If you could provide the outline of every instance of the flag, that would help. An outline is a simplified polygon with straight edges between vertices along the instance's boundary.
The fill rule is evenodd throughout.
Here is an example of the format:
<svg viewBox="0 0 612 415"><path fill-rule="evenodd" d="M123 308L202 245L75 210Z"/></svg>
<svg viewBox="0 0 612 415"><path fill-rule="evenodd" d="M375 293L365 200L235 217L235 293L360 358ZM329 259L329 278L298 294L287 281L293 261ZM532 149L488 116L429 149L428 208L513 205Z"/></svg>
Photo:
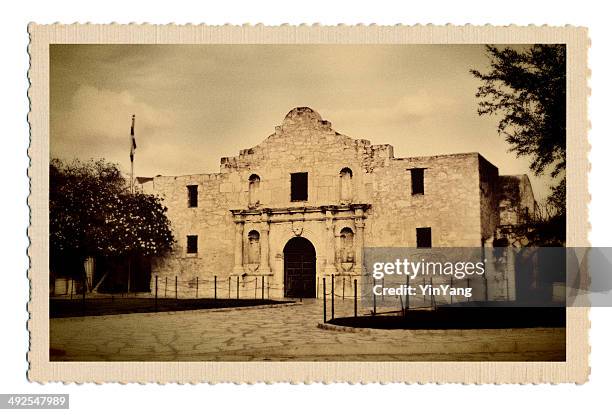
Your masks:
<svg viewBox="0 0 612 415"><path fill-rule="evenodd" d="M132 115L132 121L130 133L131 140L130 153L130 159L132 163L134 159L134 157L135 151L137 147L136 145L135 134L134 129L135 131L135 115Z"/></svg>

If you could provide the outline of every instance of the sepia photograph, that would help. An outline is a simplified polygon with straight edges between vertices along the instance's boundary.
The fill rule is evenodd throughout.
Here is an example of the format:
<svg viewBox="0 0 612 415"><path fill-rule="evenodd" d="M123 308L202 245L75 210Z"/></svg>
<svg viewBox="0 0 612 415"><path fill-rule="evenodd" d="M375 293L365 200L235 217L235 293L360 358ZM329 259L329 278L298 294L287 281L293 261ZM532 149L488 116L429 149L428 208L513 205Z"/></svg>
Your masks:
<svg viewBox="0 0 612 415"><path fill-rule="evenodd" d="M393 1L307 2L229 0L224 2L33 1L8 7L3 22L3 149L3 243L2 350L0 354L0 412L4 409L56 409L93 415L117 412L273 414L439 412L462 413L599 413L609 395L612 337L612 272L609 112L612 89L609 14L600 3L447 1L398 3Z"/></svg>
<svg viewBox="0 0 612 415"><path fill-rule="evenodd" d="M3 21L3 145L3 274L0 409L57 409L93 415L117 412L293 414L402 412L499 413L579 413L605 407L610 384L612 335L612 271L609 112L611 88L608 15L599 3L493 2L378 2L282 1L170 2L40 2L12 4Z"/></svg>
<svg viewBox="0 0 612 415"><path fill-rule="evenodd" d="M474 44L50 44L49 49L49 359L56 362L293 361L329 362L460 361L566 362L565 268L546 249L566 246L566 45L554 43Z"/></svg>

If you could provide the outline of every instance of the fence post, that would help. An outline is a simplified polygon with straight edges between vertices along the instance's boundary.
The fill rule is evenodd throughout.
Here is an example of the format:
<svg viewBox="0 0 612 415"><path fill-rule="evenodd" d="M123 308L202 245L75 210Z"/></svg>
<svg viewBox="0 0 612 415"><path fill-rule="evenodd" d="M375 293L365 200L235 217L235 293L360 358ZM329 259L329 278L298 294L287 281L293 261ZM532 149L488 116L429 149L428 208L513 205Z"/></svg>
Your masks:
<svg viewBox="0 0 612 415"><path fill-rule="evenodd" d="M450 281L450 285L451 291L453 288L453 279L451 275ZM450 304L452 304L452 303L453 295L449 296ZM469 288L469 278L467 278L467 285Z"/></svg>
<svg viewBox="0 0 612 415"><path fill-rule="evenodd" d="M236 299L239 299L239 292L240 278L241 277L237 276L237 286Z"/></svg>
<svg viewBox="0 0 612 415"><path fill-rule="evenodd" d="M373 315L376 315L376 294L374 294L374 290L372 290L373 296ZM372 280L373 286L374 284L374 280Z"/></svg>
<svg viewBox="0 0 612 415"><path fill-rule="evenodd" d="M228 279L228 298L231 298L231 276L229 276Z"/></svg>
<svg viewBox="0 0 612 415"><path fill-rule="evenodd" d="M258 286L258 279L256 276L255 281L255 287L254 298L258 297L257 296Z"/></svg>
<svg viewBox="0 0 612 415"><path fill-rule="evenodd" d="M167 288L168 284L167 283L167 279L168 279L166 275L165 280L164 294L164 298L167 298Z"/></svg>
<svg viewBox="0 0 612 415"><path fill-rule="evenodd" d="M70 297L71 301L73 299L74 287L74 279L75 278L71 277L70 282L71 286L70 287Z"/></svg>
<svg viewBox="0 0 612 415"><path fill-rule="evenodd" d="M178 276L175 276L175 300L178 300Z"/></svg>
<svg viewBox="0 0 612 415"><path fill-rule="evenodd" d="M424 295L423 293L423 306L425 305L426 297L425 293ZM422 279L421 279L424 284L425 281L425 276L422 276Z"/></svg>
<svg viewBox="0 0 612 415"><path fill-rule="evenodd" d="M87 283L86 278L87 278L85 274L83 274L83 284L82 291L83 289L82 298L82 314L85 315L86 303L86 295Z"/></svg>
<svg viewBox="0 0 612 415"><path fill-rule="evenodd" d="M342 287L342 299L344 302L345 298L345 277L343 277L342 284L343 282Z"/></svg>
<svg viewBox="0 0 612 415"><path fill-rule="evenodd" d="M408 273L406 276L406 286L407 290L405 300L405 306L407 312L409 308L410 283L410 279Z"/></svg>
<svg viewBox="0 0 612 415"><path fill-rule="evenodd" d="M354 279L354 317L357 317L357 279Z"/></svg>
<svg viewBox="0 0 612 415"><path fill-rule="evenodd" d="M198 298L199 282L199 278L197 275L196 280L196 299Z"/></svg>
<svg viewBox="0 0 612 415"><path fill-rule="evenodd" d="M432 293L430 296L430 307L433 309L435 305L435 295ZM430 275L430 287L433 287L433 276Z"/></svg>
<svg viewBox="0 0 612 415"><path fill-rule="evenodd" d="M267 289L268 299L270 298L270 281L268 281L267 285Z"/></svg>
<svg viewBox="0 0 612 415"><path fill-rule="evenodd" d="M158 307L158 277L156 274L155 279L155 303L154 301L155 306L155 310L157 313Z"/></svg>
<svg viewBox="0 0 612 415"><path fill-rule="evenodd" d="M323 321L325 324L327 320L326 317L326 279L327 278L323 277L323 296L324 300L323 307Z"/></svg>
<svg viewBox="0 0 612 415"><path fill-rule="evenodd" d="M333 321L334 317L334 313L335 295L335 289L334 291L335 283L335 278L334 274L332 274L331 279L331 318Z"/></svg>
<svg viewBox="0 0 612 415"><path fill-rule="evenodd" d="M218 276L214 275L214 298L216 301L217 297L217 277Z"/></svg>
<svg viewBox="0 0 612 415"><path fill-rule="evenodd" d="M264 295L265 295L264 291L265 287L265 276L262 276L262 281L261 290L262 300L264 299Z"/></svg>

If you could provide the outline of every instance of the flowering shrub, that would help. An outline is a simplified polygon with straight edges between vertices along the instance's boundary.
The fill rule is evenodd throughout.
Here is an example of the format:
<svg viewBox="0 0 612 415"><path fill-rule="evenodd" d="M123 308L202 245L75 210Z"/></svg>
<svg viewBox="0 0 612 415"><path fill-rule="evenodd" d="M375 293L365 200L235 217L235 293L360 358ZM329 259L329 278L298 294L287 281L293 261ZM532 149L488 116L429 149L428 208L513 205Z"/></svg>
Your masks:
<svg viewBox="0 0 612 415"><path fill-rule="evenodd" d="M121 257L162 255L171 249L175 241L162 199L156 196L140 193L131 194L128 186L117 165L100 160L84 162L76 160L68 164L53 158L50 167L50 244L52 256L56 261L65 258L84 258L88 256Z"/></svg>

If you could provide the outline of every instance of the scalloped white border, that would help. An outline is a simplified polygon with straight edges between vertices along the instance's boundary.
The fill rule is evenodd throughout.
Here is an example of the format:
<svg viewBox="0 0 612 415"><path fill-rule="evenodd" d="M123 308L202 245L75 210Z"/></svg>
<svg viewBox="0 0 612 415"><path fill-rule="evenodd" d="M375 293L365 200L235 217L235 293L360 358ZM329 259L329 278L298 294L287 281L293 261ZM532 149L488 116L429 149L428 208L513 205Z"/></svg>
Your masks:
<svg viewBox="0 0 612 415"><path fill-rule="evenodd" d="M590 326L587 308L570 308L567 312L567 362L281 362L49 362L48 273L48 181L49 145L49 45L57 43L155 44L426 44L507 43L565 43L567 47L567 183L568 193L567 246L588 246L588 206L590 199L588 192L589 153L587 108L589 75L587 54L590 43L586 27L523 26L422 25L406 26L348 25L326 26L315 24L268 26L257 24L210 26L206 25L96 24L64 24L42 25L32 23L28 26L30 63L29 76L30 122L30 194L28 200L31 211L31 222L28 230L30 266L31 297L28 304L30 341L28 380L39 382L141 382L176 383L225 382L244 383L273 382L310 383L314 382L385 383L392 382L421 383L585 383L590 373L588 333Z"/></svg>

